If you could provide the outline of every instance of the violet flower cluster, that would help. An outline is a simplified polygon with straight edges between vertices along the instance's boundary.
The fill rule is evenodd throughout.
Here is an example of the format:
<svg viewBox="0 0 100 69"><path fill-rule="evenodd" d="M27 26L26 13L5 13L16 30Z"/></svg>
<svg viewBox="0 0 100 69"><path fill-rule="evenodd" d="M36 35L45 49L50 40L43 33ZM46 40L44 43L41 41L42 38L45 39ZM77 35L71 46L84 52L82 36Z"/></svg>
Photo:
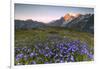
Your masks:
<svg viewBox="0 0 100 69"><path fill-rule="evenodd" d="M63 40L59 40L53 39L55 40L48 40L45 42L41 42L34 44L32 45L34 46L28 47L15 47L15 65L21 65L36 64L44 64L57 63L72 62L88 61L94 60L93 59L93 53L92 51L93 49L89 47L87 43L79 40L67 40L69 39Z"/></svg>

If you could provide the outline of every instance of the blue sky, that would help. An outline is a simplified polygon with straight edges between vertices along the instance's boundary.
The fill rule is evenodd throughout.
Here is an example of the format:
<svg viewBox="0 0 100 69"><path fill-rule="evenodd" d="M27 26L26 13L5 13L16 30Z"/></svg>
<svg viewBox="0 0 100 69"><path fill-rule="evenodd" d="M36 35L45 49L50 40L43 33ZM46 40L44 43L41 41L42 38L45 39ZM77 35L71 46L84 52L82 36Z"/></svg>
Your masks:
<svg viewBox="0 0 100 69"><path fill-rule="evenodd" d="M94 13L94 9L92 8L87 8L79 7L75 7L61 6L55 6L43 5L39 5L25 4L15 4L15 19L25 20L30 19L38 21L47 23L53 20L59 19L60 18L66 14L69 13L76 13L85 14L92 13L93 14Z"/></svg>

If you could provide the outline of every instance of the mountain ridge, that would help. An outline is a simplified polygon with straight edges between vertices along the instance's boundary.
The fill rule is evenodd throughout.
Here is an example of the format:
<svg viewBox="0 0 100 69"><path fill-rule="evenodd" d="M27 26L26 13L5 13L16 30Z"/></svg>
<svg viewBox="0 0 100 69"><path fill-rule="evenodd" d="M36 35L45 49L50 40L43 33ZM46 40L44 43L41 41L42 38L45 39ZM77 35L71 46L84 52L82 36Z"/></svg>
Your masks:
<svg viewBox="0 0 100 69"><path fill-rule="evenodd" d="M40 28L45 28L49 26L52 27L59 27L70 28L76 30L87 32L94 33L94 14L84 14L86 15L77 14L75 15L74 13L74 17L72 14L66 14L66 15L60 18L61 19L54 20L46 24L46 23L35 21L30 19L26 20L15 20L15 29L25 29Z"/></svg>

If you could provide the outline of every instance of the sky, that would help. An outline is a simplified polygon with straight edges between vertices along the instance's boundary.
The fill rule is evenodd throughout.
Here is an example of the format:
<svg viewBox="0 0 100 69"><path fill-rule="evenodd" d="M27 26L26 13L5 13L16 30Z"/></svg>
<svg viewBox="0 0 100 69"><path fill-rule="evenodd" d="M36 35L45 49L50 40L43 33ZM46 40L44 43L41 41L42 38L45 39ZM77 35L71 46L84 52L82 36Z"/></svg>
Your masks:
<svg viewBox="0 0 100 69"><path fill-rule="evenodd" d="M65 15L65 14L70 13L74 13L87 14L91 13L92 15L94 13L94 9L92 8L77 7L65 6L55 6L45 5L41 5L27 4L15 4L14 14L14 18L16 19L25 20L30 19L41 22L47 23L53 20L55 20L59 19Z"/></svg>

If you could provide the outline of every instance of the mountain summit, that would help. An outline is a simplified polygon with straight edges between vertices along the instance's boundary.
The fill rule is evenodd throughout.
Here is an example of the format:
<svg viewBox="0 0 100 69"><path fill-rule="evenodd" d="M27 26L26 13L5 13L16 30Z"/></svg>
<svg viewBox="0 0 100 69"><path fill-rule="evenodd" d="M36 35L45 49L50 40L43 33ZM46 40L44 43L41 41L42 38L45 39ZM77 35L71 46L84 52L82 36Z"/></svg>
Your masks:
<svg viewBox="0 0 100 69"><path fill-rule="evenodd" d="M80 16L82 14L74 13L68 13L64 15L64 20L67 21L71 20Z"/></svg>

